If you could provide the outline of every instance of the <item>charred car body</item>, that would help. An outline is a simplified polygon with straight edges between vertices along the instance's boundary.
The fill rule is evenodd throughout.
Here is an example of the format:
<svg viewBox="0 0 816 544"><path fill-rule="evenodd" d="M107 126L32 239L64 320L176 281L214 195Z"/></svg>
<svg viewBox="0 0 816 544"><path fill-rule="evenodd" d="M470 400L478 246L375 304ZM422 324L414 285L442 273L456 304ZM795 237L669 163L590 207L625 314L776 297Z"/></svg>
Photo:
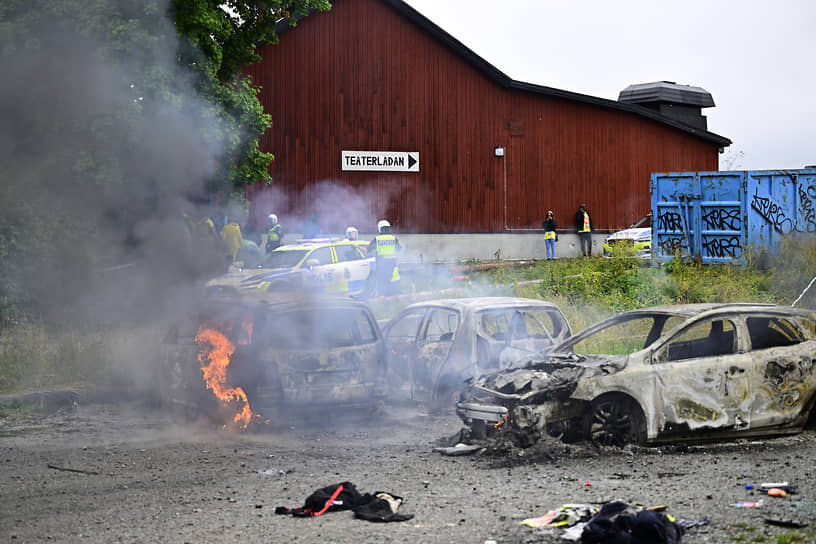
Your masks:
<svg viewBox="0 0 816 544"><path fill-rule="evenodd" d="M387 364L384 342L375 318L366 304L348 298L304 295L292 297L263 293L210 297L193 318L173 328L165 342L167 350L166 363L165 397L174 404L191 407L195 410L212 410L215 403L231 407L238 412L235 421L245 425L254 417L270 417L279 411L346 406L373 407L384 399Z"/></svg>
<svg viewBox="0 0 816 544"><path fill-rule="evenodd" d="M774 435L799 432L812 414L816 392L816 312L784 306L753 304L695 304L647 308L625 312L595 324L552 349L546 358L470 380L468 392L457 405L457 412L470 428L471 436L477 438L507 429L528 445L544 435L573 439L588 438L599 444L614 445L706 440L763 435Z"/></svg>
<svg viewBox="0 0 816 544"><path fill-rule="evenodd" d="M546 301L509 297L482 297L478 298L445 299L412 304L391 319L383 329L389 354L389 390L395 396L407 394L412 400L431 403L437 410L453 405L453 395L462 390L466 378L507 367L540 355L569 336L571 332L568 322L557 306Z"/></svg>

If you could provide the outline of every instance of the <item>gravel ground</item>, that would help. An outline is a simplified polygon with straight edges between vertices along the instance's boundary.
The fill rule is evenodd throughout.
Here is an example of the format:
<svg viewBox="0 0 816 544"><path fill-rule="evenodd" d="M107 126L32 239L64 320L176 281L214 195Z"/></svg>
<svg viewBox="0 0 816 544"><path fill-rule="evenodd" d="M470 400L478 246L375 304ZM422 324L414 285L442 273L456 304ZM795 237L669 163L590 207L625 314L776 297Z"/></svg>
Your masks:
<svg viewBox="0 0 816 544"><path fill-rule="evenodd" d="M414 408L390 407L375 421L350 418L309 426L293 422L291 426L250 433L227 432L202 423L179 425L161 413L139 411L137 403L80 405L68 413L1 417L0 538L7 542L287 542L514 543L560 542L561 529L533 529L519 523L568 503L600 505L616 499L642 506L665 505L678 520L711 520L709 525L689 529L682 542L816 542L816 524L800 530L767 525L766 516L812 521L816 512L816 436L812 430L794 437L680 448L606 450L547 441L525 450L498 447L470 456L446 456L433 451L439 440L454 437L461 426L456 416L432 417ZM386 491L406 499L399 512L415 516L406 522L374 523L357 519L349 511L333 512L311 519L274 514L275 506L299 507L313 490L343 481L353 482L361 492ZM799 486L799 493L785 498L764 497L761 508L735 508L733 503L763 499L758 492L746 490L744 485L783 480Z"/></svg>

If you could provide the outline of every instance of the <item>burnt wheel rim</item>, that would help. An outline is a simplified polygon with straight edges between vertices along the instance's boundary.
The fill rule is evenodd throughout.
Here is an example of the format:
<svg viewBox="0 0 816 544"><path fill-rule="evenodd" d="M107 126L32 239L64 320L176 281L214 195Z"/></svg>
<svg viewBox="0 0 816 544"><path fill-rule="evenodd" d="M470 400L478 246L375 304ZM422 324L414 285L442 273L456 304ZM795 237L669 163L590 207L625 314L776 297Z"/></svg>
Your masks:
<svg viewBox="0 0 816 544"><path fill-rule="evenodd" d="M637 425L635 410L629 403L618 401L605 401L596 404L593 409L589 426L589 436L592 442L600 445L621 447L629 443L635 442Z"/></svg>

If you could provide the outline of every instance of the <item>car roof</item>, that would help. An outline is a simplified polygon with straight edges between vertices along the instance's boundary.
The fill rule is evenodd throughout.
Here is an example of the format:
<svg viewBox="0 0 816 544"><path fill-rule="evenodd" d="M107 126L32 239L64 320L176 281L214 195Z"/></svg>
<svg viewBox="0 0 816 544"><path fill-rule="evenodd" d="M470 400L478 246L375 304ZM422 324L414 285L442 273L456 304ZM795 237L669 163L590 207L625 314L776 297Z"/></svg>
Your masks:
<svg viewBox="0 0 816 544"><path fill-rule="evenodd" d="M517 297L467 297L465 298L454 298L438 299L414 303L406 307L404 310L408 310L423 307L436 307L453 308L462 311L477 311L495 308L496 307L514 307L535 306L553 308L558 309L556 305L550 302L538 299L532 299Z"/></svg>
<svg viewBox="0 0 816 544"><path fill-rule="evenodd" d="M315 238L313 239L302 239L290 244L286 244L279 247L272 251L304 250L341 244L353 244L348 240L344 239L326 238Z"/></svg>
<svg viewBox="0 0 816 544"><path fill-rule="evenodd" d="M654 306L631 310L619 313L618 316L632 314L663 313L667 314L691 316L698 315L707 312L716 310L720 312L737 311L747 312L754 311L781 310L786 312L790 311L795 313L801 310L790 306L779 305L766 303L741 302L739 303L697 303ZM803 310L806 314L809 311Z"/></svg>

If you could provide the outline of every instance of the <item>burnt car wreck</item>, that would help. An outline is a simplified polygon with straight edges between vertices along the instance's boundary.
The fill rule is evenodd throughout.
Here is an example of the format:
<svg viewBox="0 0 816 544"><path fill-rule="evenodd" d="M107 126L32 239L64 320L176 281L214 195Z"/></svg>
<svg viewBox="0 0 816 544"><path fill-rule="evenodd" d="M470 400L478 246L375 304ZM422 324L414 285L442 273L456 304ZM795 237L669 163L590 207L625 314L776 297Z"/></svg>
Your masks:
<svg viewBox="0 0 816 544"><path fill-rule="evenodd" d="M792 307L756 304L694 304L646 308L625 312L602 321L565 340L542 359L470 379L456 412L468 426L470 438L476 440L508 432L522 445L530 445L545 435L568 441L587 439L599 445L654 444L669 442L702 441L800 432L813 414L816 395L816 312Z"/></svg>
<svg viewBox="0 0 816 544"><path fill-rule="evenodd" d="M198 311L172 329L165 340L164 374L160 383L164 399L172 406L182 408L191 415L214 415L242 427L255 423L265 423L281 414L315 412L322 415L337 408L360 408L369 414L382 403L385 395L387 362L383 338L374 316L366 304L343 297L299 295L293 296L256 292L225 296L212 296L202 301Z"/></svg>
<svg viewBox="0 0 816 544"><path fill-rule="evenodd" d="M383 329L389 357L389 393L394 397L407 396L412 400L429 404L436 412L452 408L466 378L508 367L546 353L551 347L560 343L572 334L567 319L555 304L541 300L511 297L480 297L476 298L444 299L415 303L408 306L395 316Z"/></svg>

